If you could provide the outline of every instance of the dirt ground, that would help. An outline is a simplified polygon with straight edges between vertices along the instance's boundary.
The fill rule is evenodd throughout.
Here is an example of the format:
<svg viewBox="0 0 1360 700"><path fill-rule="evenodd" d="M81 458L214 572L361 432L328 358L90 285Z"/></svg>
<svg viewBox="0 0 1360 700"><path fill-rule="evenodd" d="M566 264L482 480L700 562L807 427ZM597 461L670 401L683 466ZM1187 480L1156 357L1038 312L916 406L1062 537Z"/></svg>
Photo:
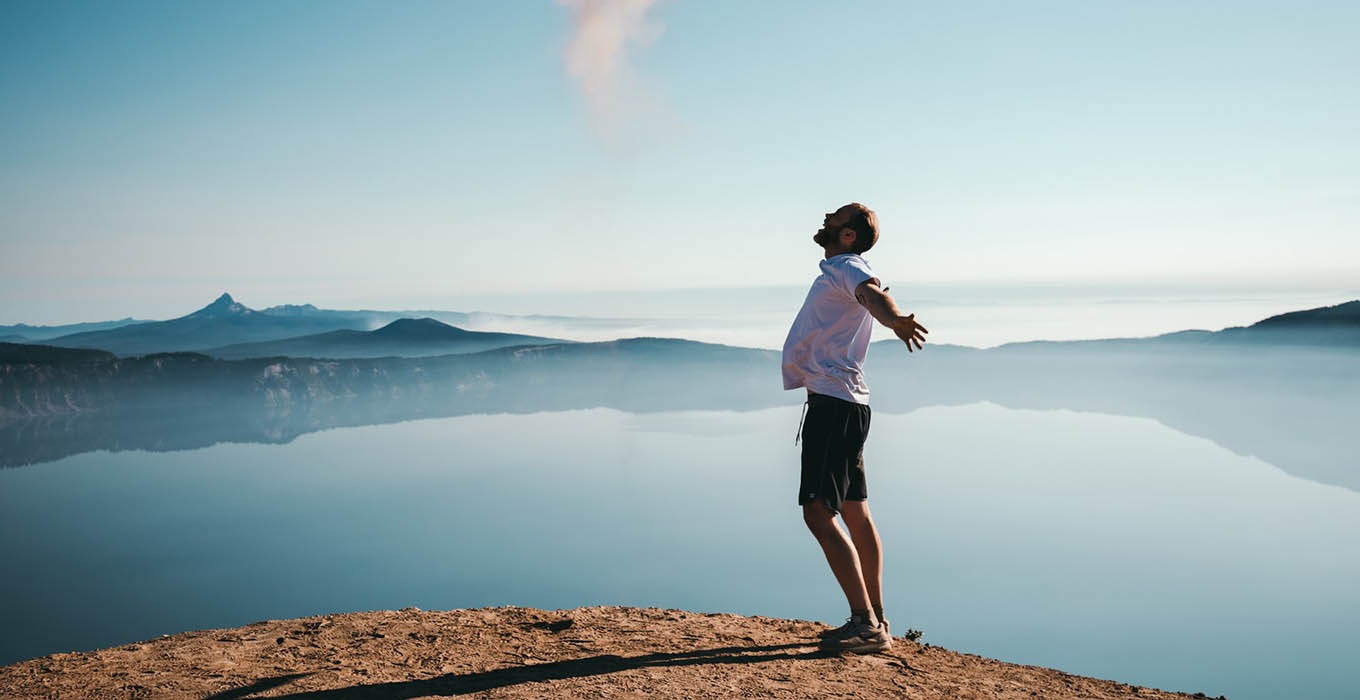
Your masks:
<svg viewBox="0 0 1360 700"><path fill-rule="evenodd" d="M839 697L1060 699L1155 698L1204 698L1072 675L1047 668L1011 664L896 638L890 651L865 655L829 655L816 648L817 634L827 626L810 621L607 606L555 611L511 607L442 611L378 611L261 622L233 629L194 631L96 651L53 655L0 667L0 698L176 699L301 698L335 700L421 698L469 694L482 698L812 698Z"/></svg>

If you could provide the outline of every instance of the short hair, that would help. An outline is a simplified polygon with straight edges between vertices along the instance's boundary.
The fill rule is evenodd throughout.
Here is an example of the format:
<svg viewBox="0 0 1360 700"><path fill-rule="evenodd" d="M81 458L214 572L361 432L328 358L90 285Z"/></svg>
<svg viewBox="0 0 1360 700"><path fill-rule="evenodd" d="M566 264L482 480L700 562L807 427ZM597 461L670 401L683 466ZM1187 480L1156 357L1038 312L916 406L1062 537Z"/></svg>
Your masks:
<svg viewBox="0 0 1360 700"><path fill-rule="evenodd" d="M876 215L869 209L857 203L853 203L857 211L849 220L844 227L855 231L856 236L855 241L851 249L854 254L861 254L869 250L876 243L878 236Z"/></svg>

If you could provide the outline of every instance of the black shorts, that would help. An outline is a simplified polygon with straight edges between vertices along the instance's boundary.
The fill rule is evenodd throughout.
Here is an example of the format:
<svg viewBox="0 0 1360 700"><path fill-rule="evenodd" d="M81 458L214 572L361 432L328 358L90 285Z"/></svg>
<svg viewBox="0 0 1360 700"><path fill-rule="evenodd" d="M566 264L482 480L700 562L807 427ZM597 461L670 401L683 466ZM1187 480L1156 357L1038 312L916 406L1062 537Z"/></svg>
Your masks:
<svg viewBox="0 0 1360 700"><path fill-rule="evenodd" d="M862 452L870 423L870 407L823 394L809 393L805 416L802 421L801 432L802 449L801 460L802 468L798 504L802 506L819 499L833 512L839 513L845 500L862 501L868 499Z"/></svg>

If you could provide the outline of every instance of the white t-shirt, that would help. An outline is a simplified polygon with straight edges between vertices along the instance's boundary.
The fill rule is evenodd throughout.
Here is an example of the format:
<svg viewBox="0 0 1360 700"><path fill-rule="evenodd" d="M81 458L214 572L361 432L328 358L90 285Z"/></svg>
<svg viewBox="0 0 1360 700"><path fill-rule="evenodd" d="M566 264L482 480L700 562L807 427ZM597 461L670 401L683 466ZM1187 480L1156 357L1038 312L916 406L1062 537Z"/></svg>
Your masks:
<svg viewBox="0 0 1360 700"><path fill-rule="evenodd" d="M819 262L822 273L814 282L790 330L783 347L782 360L783 385L786 390L804 387L811 391L862 404L868 404L869 393L862 370L870 340L874 318L854 297L855 289L863 282L877 279L866 261L858 254L842 254Z"/></svg>

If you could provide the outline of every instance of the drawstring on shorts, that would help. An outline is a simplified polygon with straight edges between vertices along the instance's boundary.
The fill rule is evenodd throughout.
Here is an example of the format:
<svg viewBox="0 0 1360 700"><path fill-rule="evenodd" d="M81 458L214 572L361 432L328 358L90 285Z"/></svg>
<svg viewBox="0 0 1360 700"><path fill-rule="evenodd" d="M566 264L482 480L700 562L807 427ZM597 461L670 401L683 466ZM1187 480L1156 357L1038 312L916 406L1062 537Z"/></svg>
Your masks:
<svg viewBox="0 0 1360 700"><path fill-rule="evenodd" d="M797 433L795 439L795 445L797 445L801 436L801 431L805 417L808 406L808 402L809 401L805 400L800 418L800 422Z"/></svg>

